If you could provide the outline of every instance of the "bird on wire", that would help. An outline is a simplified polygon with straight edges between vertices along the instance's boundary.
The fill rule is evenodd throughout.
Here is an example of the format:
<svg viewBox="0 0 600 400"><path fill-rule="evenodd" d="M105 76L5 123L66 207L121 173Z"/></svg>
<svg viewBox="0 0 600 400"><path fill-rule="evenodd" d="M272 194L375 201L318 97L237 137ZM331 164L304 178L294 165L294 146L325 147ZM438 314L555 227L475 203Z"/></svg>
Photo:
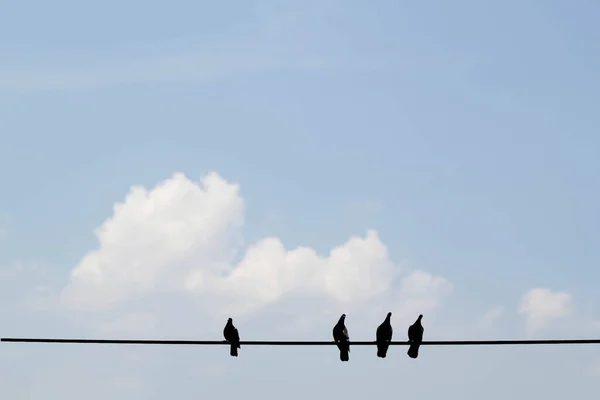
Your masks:
<svg viewBox="0 0 600 400"><path fill-rule="evenodd" d="M224 337L227 342L231 344L230 349L230 355L234 357L238 357L238 349L241 348L240 344L240 340L239 333L236 327L233 325L232 318L228 318L228 320L224 328L223 333Z"/></svg>
<svg viewBox="0 0 600 400"><path fill-rule="evenodd" d="M389 343L392 339L393 333L393 329L391 323L391 319L392 313L389 311L386 317L382 324L379 325L376 332L377 356L381 358L386 358L387 352L389 348Z"/></svg>
<svg viewBox="0 0 600 400"><path fill-rule="evenodd" d="M408 336L410 345L407 353L410 358L416 359L418 356L420 344L422 343L423 337L424 329L421 322L423 316L421 313L418 317L414 324L408 328Z"/></svg>
<svg viewBox="0 0 600 400"><path fill-rule="evenodd" d="M340 360L344 362L349 361L349 354L350 350L349 339L348 331L345 325L345 319L346 315L342 314L336 325L334 326L333 331L333 337L339 349L340 353Z"/></svg>

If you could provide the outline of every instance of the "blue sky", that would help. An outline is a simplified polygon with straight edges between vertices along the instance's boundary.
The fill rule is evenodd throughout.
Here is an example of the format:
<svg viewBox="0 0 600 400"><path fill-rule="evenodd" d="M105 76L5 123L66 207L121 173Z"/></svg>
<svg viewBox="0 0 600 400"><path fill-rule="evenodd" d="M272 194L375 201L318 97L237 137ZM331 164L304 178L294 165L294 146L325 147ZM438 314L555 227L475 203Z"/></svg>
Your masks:
<svg viewBox="0 0 600 400"><path fill-rule="evenodd" d="M394 310L395 336L404 339L406 327L423 311L426 338L598 337L600 333L598 270L600 139L597 135L600 80L598 2L536 1L333 1L119 2L110 0L96 4L60 0L52 2L5 2L0 19L0 336L170 337L219 339L225 316L231 314L245 339L328 339L339 314L346 311L351 338L368 340L388 310ZM600 385L600 357L593 347L485 348L425 348L418 360L407 359L404 348L393 348L387 360L378 360L368 347L352 350L350 363L341 364L334 348L243 348L235 360L222 348L130 348L3 344L0 348L0 391L10 399L146 399L253 396L276 399L291 388L290 398L340 394L351 400L403 390L415 398L498 399L523 395L558 399L573 391L587 398ZM147 190L127 198L133 186Z"/></svg>

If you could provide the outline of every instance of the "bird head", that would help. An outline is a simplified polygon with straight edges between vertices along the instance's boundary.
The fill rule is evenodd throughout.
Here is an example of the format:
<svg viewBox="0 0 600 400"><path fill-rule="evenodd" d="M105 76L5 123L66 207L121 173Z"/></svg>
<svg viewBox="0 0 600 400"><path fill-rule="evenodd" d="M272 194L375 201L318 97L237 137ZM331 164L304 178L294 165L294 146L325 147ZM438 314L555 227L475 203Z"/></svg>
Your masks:
<svg viewBox="0 0 600 400"><path fill-rule="evenodd" d="M419 322L423 317L423 316L421 313L418 317Z"/></svg>
<svg viewBox="0 0 600 400"><path fill-rule="evenodd" d="M392 315L392 312L388 312L386 319L386 320L390 320Z"/></svg>
<svg viewBox="0 0 600 400"><path fill-rule="evenodd" d="M228 318L228 322L227 320L228 323L232 323L232 318Z"/></svg>

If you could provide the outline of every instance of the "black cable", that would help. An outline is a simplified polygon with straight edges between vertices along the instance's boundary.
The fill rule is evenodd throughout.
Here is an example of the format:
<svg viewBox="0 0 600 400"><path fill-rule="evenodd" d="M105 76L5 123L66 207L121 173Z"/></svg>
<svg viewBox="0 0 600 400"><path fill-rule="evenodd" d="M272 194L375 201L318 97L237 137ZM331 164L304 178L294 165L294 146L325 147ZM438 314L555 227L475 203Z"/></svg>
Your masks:
<svg viewBox="0 0 600 400"><path fill-rule="evenodd" d="M73 339L51 338L1 338L0 341L5 342L40 343L68 343L91 344L136 344L159 345L225 345L229 343L223 341L178 340L148 340L126 339ZM423 341L422 345L444 346L485 345L537 345L544 344L548 345L561 344L600 344L600 339L556 339L554 340L490 340L456 341L452 340L446 341ZM335 345L334 341L240 341L240 345L277 346L312 346ZM376 341L351 341L350 345L354 346L361 345L376 345ZM408 341L392 341L389 345L408 345Z"/></svg>

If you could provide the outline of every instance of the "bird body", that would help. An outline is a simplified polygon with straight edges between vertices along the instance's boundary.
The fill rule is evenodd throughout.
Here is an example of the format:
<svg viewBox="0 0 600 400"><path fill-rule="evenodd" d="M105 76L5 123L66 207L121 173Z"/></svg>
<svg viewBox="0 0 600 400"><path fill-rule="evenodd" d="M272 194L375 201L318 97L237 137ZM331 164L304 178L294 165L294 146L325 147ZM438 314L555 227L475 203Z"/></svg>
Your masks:
<svg viewBox="0 0 600 400"><path fill-rule="evenodd" d="M223 333L225 340L231 344L230 349L230 355L238 358L238 349L241 348L240 343L240 339L238 329L233 325L232 318L229 318L224 328Z"/></svg>
<svg viewBox="0 0 600 400"><path fill-rule="evenodd" d="M349 361L349 354L350 350L349 339L348 331L345 325L345 319L346 315L342 313L342 315L333 329L333 337L339 349L340 353L340 360L344 362Z"/></svg>
<svg viewBox="0 0 600 400"><path fill-rule="evenodd" d="M391 317L393 313L389 312L386 317L382 324L379 325L376 332L377 356L381 358L386 358L387 352L389 348L389 343L392 339L393 333L393 329L391 323Z"/></svg>
<svg viewBox="0 0 600 400"><path fill-rule="evenodd" d="M423 315L419 315L415 323L408 328L408 336L410 344L409 348L407 353L410 358L417 358L418 356L419 348L423 338L424 329L421 322Z"/></svg>

